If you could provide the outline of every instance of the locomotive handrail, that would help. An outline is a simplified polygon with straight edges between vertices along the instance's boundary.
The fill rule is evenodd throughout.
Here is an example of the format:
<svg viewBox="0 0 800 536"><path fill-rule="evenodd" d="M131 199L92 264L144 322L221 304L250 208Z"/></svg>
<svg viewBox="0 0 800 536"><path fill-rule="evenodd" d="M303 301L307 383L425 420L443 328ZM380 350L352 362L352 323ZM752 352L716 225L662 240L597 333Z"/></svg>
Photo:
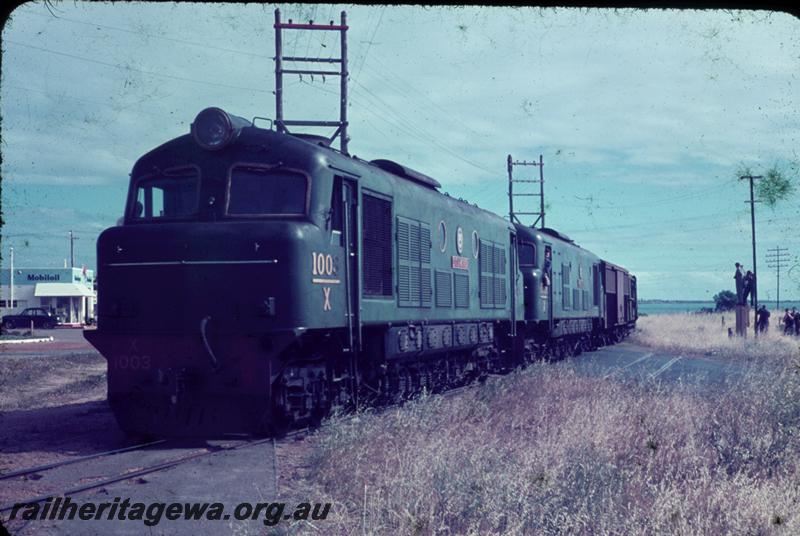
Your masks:
<svg viewBox="0 0 800 536"><path fill-rule="evenodd" d="M254 116L251 122L251 125L255 127L255 122L257 119L264 120L269 122L269 129L272 130L274 125L274 123L273 119L265 117L258 116Z"/></svg>
<svg viewBox="0 0 800 536"><path fill-rule="evenodd" d="M212 367L215 372L218 372L221 367L220 361L215 355L211 348L206 335L206 329L207 325L211 318L210 316L206 316L201 320L200 329L203 342L206 349L208 353L211 358L212 363Z"/></svg>

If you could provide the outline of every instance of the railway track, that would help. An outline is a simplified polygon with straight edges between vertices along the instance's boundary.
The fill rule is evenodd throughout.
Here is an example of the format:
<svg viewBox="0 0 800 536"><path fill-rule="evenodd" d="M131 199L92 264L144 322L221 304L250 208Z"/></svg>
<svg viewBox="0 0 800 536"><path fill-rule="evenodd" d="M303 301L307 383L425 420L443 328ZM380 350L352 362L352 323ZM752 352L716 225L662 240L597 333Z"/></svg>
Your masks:
<svg viewBox="0 0 800 536"><path fill-rule="evenodd" d="M43 502L52 497L65 497L100 489L113 484L130 480L169 469L199 459L209 457L222 452L245 449L272 442L272 463L274 478L274 489L277 494L279 482L279 469L275 447L281 442L294 439L309 432L308 426L290 431L280 438L248 439L230 440L219 445L208 445L184 455L167 459L141 467L136 458L123 460L115 474L89 482L62 486L55 490L29 497L21 498L5 504L0 504L0 515L9 511L17 504L26 504ZM11 481L36 475L38 480L52 471L65 466L85 463L104 458L112 458L118 455L146 451L154 447L166 448L178 445L180 440L172 439L161 439L52 463L28 467L0 474L0 481ZM475 381L437 393L438 395L450 397L479 386L481 382ZM400 406L402 404L390 404L371 408L379 414Z"/></svg>
<svg viewBox="0 0 800 536"><path fill-rule="evenodd" d="M136 459L126 460L114 474L91 482L81 483L77 482L40 495L19 499L0 506L0 513L8 512L17 504L39 503L54 497L65 497L103 488L109 485L134 479L165 470L199 459L213 456L219 453L245 449L272 442L273 458L272 462L275 473L275 486L277 492L277 462L275 455L276 440L272 438L250 440L231 440L219 445L208 445L189 453L140 467ZM68 465L79 464L124 453L143 451L149 447L174 445L177 441L160 440L102 452L49 464L25 468L0 475L0 481L37 475ZM290 439L308 432L306 428L296 430L286 435L284 439Z"/></svg>
<svg viewBox="0 0 800 536"><path fill-rule="evenodd" d="M24 476L72 464L131 451L138 450L167 442L168 440L164 439L155 441L134 445L118 449L111 450L71 459L22 469L6 473L0 474L0 480L6 480L12 478Z"/></svg>

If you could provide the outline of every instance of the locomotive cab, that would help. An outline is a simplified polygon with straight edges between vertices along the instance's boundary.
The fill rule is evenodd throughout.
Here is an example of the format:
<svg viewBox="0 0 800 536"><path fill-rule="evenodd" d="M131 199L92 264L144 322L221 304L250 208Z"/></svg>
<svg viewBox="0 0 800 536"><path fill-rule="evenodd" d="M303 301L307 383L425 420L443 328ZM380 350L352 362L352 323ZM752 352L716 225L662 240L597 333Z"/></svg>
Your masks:
<svg viewBox="0 0 800 536"><path fill-rule="evenodd" d="M517 248L518 268L522 278L522 287L525 321L534 321L547 320L549 316L549 305L552 294L552 242L538 230L521 225L516 225L517 237Z"/></svg>

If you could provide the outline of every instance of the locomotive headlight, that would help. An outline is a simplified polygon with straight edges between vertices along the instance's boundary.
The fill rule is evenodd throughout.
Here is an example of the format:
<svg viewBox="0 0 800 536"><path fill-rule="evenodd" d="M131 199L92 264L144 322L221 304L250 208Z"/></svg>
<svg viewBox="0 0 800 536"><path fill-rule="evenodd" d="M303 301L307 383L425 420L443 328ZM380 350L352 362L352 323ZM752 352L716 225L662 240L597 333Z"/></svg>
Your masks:
<svg viewBox="0 0 800 536"><path fill-rule="evenodd" d="M203 148L207 150L218 150L224 148L237 138L242 128L251 125L249 121L240 117L230 115L220 108L212 107L203 110L197 115L191 126L191 132L196 142Z"/></svg>

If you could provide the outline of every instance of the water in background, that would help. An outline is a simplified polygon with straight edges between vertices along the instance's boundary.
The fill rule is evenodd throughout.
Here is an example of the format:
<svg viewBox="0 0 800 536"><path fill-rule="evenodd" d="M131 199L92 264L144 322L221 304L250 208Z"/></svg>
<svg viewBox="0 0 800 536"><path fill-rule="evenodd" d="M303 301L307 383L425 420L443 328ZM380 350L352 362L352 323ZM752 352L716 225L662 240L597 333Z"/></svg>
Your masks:
<svg viewBox="0 0 800 536"><path fill-rule="evenodd" d="M670 314L692 312L696 312L703 308L708 308L713 310L715 306L715 302L671 302L639 303L639 313L649 315ZM790 301L786 302L781 299L781 312L785 309L795 307L800 310L800 302L796 301ZM764 305L773 312L776 308L776 301L759 301L759 305Z"/></svg>

